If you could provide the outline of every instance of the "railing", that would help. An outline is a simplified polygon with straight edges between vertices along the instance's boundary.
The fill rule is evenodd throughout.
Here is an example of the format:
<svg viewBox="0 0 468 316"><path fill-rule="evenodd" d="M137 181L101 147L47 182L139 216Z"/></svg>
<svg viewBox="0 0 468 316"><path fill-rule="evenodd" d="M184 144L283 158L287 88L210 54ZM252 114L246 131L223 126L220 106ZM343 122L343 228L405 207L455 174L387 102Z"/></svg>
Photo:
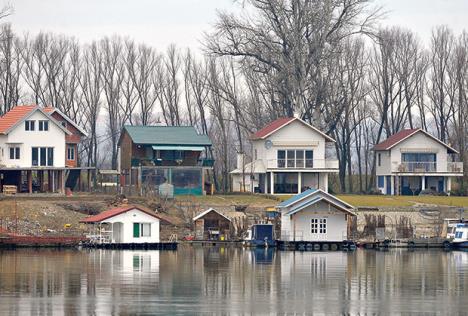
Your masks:
<svg viewBox="0 0 468 316"><path fill-rule="evenodd" d="M131 161L131 167L148 166L187 166L210 167L214 167L214 159L207 159L189 160L189 161L181 159L167 159L161 160L163 159L140 158L133 158Z"/></svg>
<svg viewBox="0 0 468 316"><path fill-rule="evenodd" d="M338 160L324 159L271 159L267 161L267 168L274 169L338 169Z"/></svg>
<svg viewBox="0 0 468 316"><path fill-rule="evenodd" d="M416 172L414 173L423 172L436 172L437 170L437 163L435 162L403 162L399 165L398 170L400 172Z"/></svg>
<svg viewBox="0 0 468 316"><path fill-rule="evenodd" d="M444 172L463 173L463 162L447 162L447 167L445 170L441 170L441 168L437 169L437 162L402 162L398 167L397 171L400 172L416 173L429 172Z"/></svg>
<svg viewBox="0 0 468 316"><path fill-rule="evenodd" d="M450 172L459 173L463 173L463 163L461 162L448 162L447 167L447 171Z"/></svg>

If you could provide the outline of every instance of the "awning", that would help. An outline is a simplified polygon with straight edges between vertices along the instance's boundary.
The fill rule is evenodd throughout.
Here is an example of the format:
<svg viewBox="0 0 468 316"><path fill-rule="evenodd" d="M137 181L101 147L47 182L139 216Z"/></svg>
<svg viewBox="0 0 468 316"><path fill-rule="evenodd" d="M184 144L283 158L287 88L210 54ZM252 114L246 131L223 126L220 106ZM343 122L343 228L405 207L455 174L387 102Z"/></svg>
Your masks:
<svg viewBox="0 0 468 316"><path fill-rule="evenodd" d="M154 150L171 150L190 151L202 151L206 148L203 146L182 146L164 145L155 145L151 147Z"/></svg>

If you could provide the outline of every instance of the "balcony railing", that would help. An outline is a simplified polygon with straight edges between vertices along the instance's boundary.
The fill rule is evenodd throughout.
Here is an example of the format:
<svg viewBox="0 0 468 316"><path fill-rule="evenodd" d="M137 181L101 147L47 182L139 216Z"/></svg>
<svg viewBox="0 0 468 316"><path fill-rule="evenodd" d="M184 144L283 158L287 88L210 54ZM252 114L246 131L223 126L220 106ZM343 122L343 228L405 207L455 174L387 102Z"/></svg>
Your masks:
<svg viewBox="0 0 468 316"><path fill-rule="evenodd" d="M172 159L168 159L160 160L162 159L139 158L132 158L131 163L131 167L148 166L159 166L163 167L170 166L188 166L209 167L213 167L215 159L202 159L194 160Z"/></svg>
<svg viewBox="0 0 468 316"><path fill-rule="evenodd" d="M433 172L440 172L459 173L463 173L463 162L447 162L447 166L445 170L439 166L439 170L437 167L437 162L404 162L400 164L399 163L397 171L400 172L414 173Z"/></svg>
<svg viewBox="0 0 468 316"><path fill-rule="evenodd" d="M400 172L412 172L416 173L421 172L436 172L437 168L437 163L435 162L403 162L399 165L398 170Z"/></svg>
<svg viewBox="0 0 468 316"><path fill-rule="evenodd" d="M324 159L271 159L267 161L267 168L272 169L338 169L338 160Z"/></svg>
<svg viewBox="0 0 468 316"><path fill-rule="evenodd" d="M463 173L464 169L463 168L463 162L448 162L447 169L448 172L459 173Z"/></svg>

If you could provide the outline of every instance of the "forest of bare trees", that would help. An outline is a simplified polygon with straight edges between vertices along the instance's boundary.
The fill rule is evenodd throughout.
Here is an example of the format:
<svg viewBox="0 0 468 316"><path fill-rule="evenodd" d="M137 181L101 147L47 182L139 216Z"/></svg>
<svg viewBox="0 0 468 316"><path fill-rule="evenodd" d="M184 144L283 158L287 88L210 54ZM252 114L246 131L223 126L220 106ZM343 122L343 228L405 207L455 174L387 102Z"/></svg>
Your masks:
<svg viewBox="0 0 468 316"><path fill-rule="evenodd" d="M468 171L468 32L456 34L446 26L434 26L431 37L425 42L412 31L398 27L378 27L383 12L369 0L312 1L308 0L245 0L241 14L219 13L217 23L203 37L204 51L193 51L172 45L168 47L151 47L128 38L109 37L90 43L79 43L76 39L55 34L19 35L14 32L14 25L3 24L1 28L0 57L0 109L1 115L17 104L37 104L57 107L86 129L88 136L80 154L82 165L116 168L117 162L117 142L123 124L146 125L158 124L177 125L195 125L199 132L209 134L214 144L209 154L216 158L215 183L219 191L229 191L229 171L234 168L236 152L250 153L248 135L276 117L296 115L318 127L336 139L335 149L340 169L335 189L344 192L367 192L373 188L374 157L372 146L401 129L422 127L457 149ZM468 181L466 176L460 187L466 192Z"/></svg>

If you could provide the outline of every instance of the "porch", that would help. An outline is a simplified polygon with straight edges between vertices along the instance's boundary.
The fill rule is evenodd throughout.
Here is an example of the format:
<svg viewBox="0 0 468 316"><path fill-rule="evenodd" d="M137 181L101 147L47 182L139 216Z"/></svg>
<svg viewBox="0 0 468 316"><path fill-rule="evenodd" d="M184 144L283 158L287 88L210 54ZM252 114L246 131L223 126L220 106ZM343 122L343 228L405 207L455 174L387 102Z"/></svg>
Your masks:
<svg viewBox="0 0 468 316"><path fill-rule="evenodd" d="M259 183L261 192L265 192L267 194L298 194L310 188L318 188L328 192L328 174L324 172L323 173L317 172L299 172L268 172L260 177Z"/></svg>
<svg viewBox="0 0 468 316"><path fill-rule="evenodd" d="M407 195L412 196L419 195L422 191L429 190L437 193L448 192L451 190L451 176L408 176L387 176L386 186L387 184L386 194L403 195Z"/></svg>

